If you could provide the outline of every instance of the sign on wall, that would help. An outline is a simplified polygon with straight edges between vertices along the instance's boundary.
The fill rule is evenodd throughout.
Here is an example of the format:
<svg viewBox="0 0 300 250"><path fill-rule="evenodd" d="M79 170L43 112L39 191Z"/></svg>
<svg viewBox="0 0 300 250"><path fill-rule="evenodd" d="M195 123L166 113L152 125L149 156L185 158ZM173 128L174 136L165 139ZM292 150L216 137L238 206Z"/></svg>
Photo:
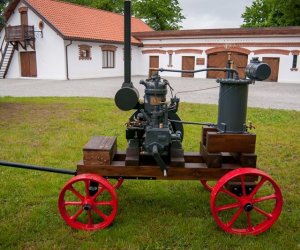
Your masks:
<svg viewBox="0 0 300 250"><path fill-rule="evenodd" d="M196 58L196 65L205 65L205 58Z"/></svg>

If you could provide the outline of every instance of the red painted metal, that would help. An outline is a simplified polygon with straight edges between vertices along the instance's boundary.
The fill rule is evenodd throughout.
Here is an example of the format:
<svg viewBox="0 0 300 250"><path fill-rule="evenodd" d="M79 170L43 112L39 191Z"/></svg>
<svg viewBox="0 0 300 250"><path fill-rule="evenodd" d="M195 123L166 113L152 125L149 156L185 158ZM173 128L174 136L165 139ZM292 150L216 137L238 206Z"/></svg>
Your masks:
<svg viewBox="0 0 300 250"><path fill-rule="evenodd" d="M93 174L83 174L74 177L65 184L60 193L58 203L59 210L62 217L68 225L75 229L91 231L102 229L110 225L116 216L118 204L117 196L114 187L103 177ZM91 182L98 183L98 188L96 193L91 197L90 192ZM75 213L68 212L68 207L76 208ZM102 211L106 207L110 207L109 213ZM83 190L76 190L79 185L83 186ZM104 200L101 199L105 195ZM73 199L69 197L73 197Z"/></svg>
<svg viewBox="0 0 300 250"><path fill-rule="evenodd" d="M117 182L113 184L113 186L115 189L119 189L122 184L123 184L124 180L122 177L119 178L115 181Z"/></svg>
<svg viewBox="0 0 300 250"><path fill-rule="evenodd" d="M228 173L221 178L213 189L211 193L210 207L214 218L218 225L225 231L229 233L243 235L257 235L269 229L276 221L280 215L283 204L283 200L281 191L279 187L271 177L262 171L254 168L239 168ZM226 189L226 183L233 181L239 180L241 184L242 195L238 196ZM248 176L257 176L259 180L258 180L257 184L250 194L246 194L246 188L245 181ZM223 212L233 212L230 216L226 215L222 216ZM235 200L228 204L228 200L228 199ZM262 204L268 200L270 204ZM270 209L271 206L271 211L265 211L266 208ZM261 208L260 205L265 205L265 208ZM272 193L264 194L263 191ZM227 202L225 203L226 198Z"/></svg>
<svg viewBox="0 0 300 250"><path fill-rule="evenodd" d="M210 185L209 185L207 180L200 180L201 183L204 187L206 189L210 192L212 191L213 187Z"/></svg>

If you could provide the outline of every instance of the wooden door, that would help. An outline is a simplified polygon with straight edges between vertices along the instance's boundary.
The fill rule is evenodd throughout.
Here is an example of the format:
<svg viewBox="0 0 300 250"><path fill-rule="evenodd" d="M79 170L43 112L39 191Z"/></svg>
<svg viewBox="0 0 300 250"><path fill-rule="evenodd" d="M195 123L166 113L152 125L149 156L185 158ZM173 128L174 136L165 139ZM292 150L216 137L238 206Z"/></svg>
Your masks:
<svg viewBox="0 0 300 250"><path fill-rule="evenodd" d="M149 59L149 78L153 75L157 74L158 72L157 70L153 70L153 68L154 68L158 69L159 67L159 56L150 56Z"/></svg>
<svg viewBox="0 0 300 250"><path fill-rule="evenodd" d="M208 57L208 68L226 68L229 56L228 54L230 53L230 58L233 62L233 69L237 69L240 78L245 78L245 74L244 71L247 65L248 57L248 55L235 52L221 52L217 53L211 54ZM221 71L208 71L207 76L207 78L226 78L226 73Z"/></svg>
<svg viewBox="0 0 300 250"><path fill-rule="evenodd" d="M21 76L24 77L36 77L37 75L37 70L36 57L36 53L34 52L22 52L20 53L21 69Z"/></svg>
<svg viewBox="0 0 300 250"><path fill-rule="evenodd" d="M193 56L183 56L182 59L182 70L194 70L195 62L195 57ZM182 73L182 77L194 77L194 73Z"/></svg>
<svg viewBox="0 0 300 250"><path fill-rule="evenodd" d="M279 67L280 58L267 57L263 57L262 60L263 62L268 64L271 68L271 74L269 78L264 81L269 81L276 82L278 81L278 77Z"/></svg>
<svg viewBox="0 0 300 250"><path fill-rule="evenodd" d="M216 53L208 55L208 68L225 68L227 63L228 57L227 52L219 52L221 53ZM226 77L226 73L221 71L208 71L207 74L207 78L224 78Z"/></svg>
<svg viewBox="0 0 300 250"><path fill-rule="evenodd" d="M233 62L233 68L236 69L237 69L240 78L245 78L245 69L247 65L248 61L248 56L247 54L233 53L231 55L231 59Z"/></svg>

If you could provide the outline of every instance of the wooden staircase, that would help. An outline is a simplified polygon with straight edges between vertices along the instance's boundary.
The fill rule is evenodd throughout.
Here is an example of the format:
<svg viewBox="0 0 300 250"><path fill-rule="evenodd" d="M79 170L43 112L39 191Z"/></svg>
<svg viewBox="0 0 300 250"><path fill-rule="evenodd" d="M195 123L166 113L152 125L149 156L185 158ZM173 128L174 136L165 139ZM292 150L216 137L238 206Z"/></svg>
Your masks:
<svg viewBox="0 0 300 250"><path fill-rule="evenodd" d="M1 47L1 51L0 72L0 79L1 79L5 78L9 68L15 49L15 48L11 43L3 41Z"/></svg>

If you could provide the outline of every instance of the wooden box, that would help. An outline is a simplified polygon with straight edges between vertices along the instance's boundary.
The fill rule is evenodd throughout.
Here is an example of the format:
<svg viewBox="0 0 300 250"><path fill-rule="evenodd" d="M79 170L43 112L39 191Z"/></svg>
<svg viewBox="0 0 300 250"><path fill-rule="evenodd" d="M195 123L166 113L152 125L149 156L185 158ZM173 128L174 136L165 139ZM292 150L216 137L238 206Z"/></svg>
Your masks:
<svg viewBox="0 0 300 250"><path fill-rule="evenodd" d="M84 147L83 150L83 158L84 164L89 165L110 165L117 150L117 138L115 137L101 136L93 136L89 141Z"/></svg>

